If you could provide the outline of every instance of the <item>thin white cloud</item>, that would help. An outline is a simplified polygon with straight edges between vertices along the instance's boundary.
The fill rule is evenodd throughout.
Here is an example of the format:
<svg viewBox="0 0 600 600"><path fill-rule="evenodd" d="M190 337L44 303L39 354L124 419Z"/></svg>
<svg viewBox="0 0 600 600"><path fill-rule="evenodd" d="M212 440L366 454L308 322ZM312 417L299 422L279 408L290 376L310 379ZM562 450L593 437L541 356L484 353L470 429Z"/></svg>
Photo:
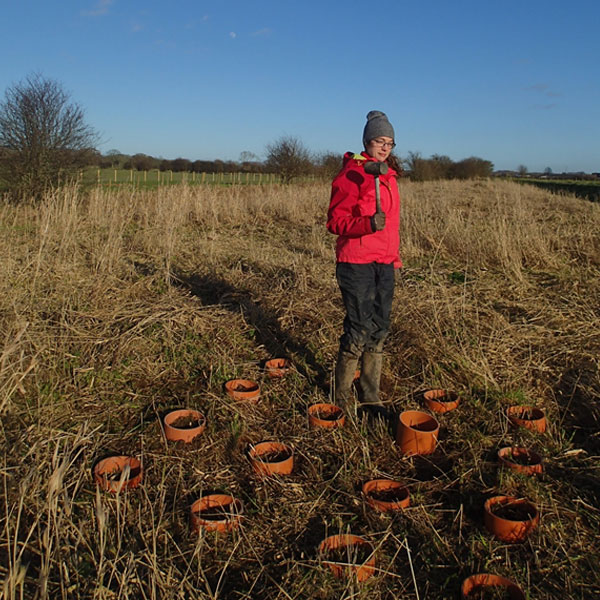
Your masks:
<svg viewBox="0 0 600 600"><path fill-rule="evenodd" d="M264 28L251 33L252 36L260 36L269 35L271 32L272 34L272 29L268 28Z"/></svg>
<svg viewBox="0 0 600 600"><path fill-rule="evenodd" d="M133 33L137 33L143 30L144 29L144 25L138 23L134 23L132 26L132 31Z"/></svg>
<svg viewBox="0 0 600 600"><path fill-rule="evenodd" d="M547 97L552 98L562 97L562 94L551 89L549 85L545 83L537 83L530 86L524 88L525 91L529 91L542 94ZM536 105L539 106L544 106L555 107L554 103L549 105Z"/></svg>
<svg viewBox="0 0 600 600"><path fill-rule="evenodd" d="M548 90L548 85L544 83L537 83L532 85L525 88L526 91L531 91L542 92L542 93Z"/></svg>
<svg viewBox="0 0 600 600"><path fill-rule="evenodd" d="M535 110L551 110L557 107L557 103L551 103L549 104L537 104L531 107Z"/></svg>
<svg viewBox="0 0 600 600"><path fill-rule="evenodd" d="M229 37L232 39L235 39L237 36L236 32L233 32L233 31L229 33Z"/></svg>
<svg viewBox="0 0 600 600"><path fill-rule="evenodd" d="M93 9L80 12L84 16L95 17L102 16L106 15L109 11L110 6L114 3L114 0L97 0L95 7Z"/></svg>

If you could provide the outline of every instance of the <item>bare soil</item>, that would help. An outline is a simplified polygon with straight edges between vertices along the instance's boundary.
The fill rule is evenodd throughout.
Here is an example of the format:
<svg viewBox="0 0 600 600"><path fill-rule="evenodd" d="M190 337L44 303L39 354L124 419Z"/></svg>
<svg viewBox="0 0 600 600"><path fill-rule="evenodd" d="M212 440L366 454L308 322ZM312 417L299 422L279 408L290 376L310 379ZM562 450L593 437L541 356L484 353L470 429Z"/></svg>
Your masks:
<svg viewBox="0 0 600 600"><path fill-rule="evenodd" d="M500 518L512 521L527 521L533 518L536 513L529 505L521 503L508 503L502 504L498 504L492 505L491 510L493 514Z"/></svg>
<svg viewBox="0 0 600 600"><path fill-rule="evenodd" d="M182 416L173 421L170 425L175 428L187 430L196 428L201 426L203 421L197 418L189 416Z"/></svg>

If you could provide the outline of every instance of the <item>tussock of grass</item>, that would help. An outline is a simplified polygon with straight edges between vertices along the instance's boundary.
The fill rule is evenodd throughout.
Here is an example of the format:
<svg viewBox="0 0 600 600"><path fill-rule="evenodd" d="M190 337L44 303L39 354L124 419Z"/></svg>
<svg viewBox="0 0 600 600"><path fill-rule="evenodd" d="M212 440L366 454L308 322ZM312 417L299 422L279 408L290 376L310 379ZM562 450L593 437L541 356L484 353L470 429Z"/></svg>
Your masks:
<svg viewBox="0 0 600 600"><path fill-rule="evenodd" d="M327 401L343 313L334 276L334 239L323 228L329 193L326 185L249 187L177 186L154 191L97 189L84 196L74 187L53 193L39 206L1 205L0 406L2 413L2 499L0 561L2 598L388 598L440 598L456 596L464 576L488 570L511 577L535 598L590 598L600 593L597 569L600 397L600 205L505 182L401 183L403 202L402 248L405 267L399 274L382 394L394 411L421 407L419 392L436 387L454 390L463 398L458 410L439 416L441 429L439 449L431 457L402 458L385 425L365 423L353 415L344 430L309 430L305 411L310 404ZM318 561L318 545L327 535L348 531L366 537L377 550L377 576L360 585L335 580ZM530 498L541 511L541 523L524 544L510 547L493 539L483 527L483 502L498 493ZM204 492L223 490L244 501L243 527L227 535L190 535L189 506ZM95 461L112 452L140 456L145 474L141 488L116 496L97 491L90 473ZM297 467L287 479L256 478L245 454L250 444L276 438L294 446ZM410 490L411 507L395 517L371 511L360 497L360 484L377 475L403 480ZM161 436L160 418L175 407L198 408L207 417L207 430L189 446L167 445ZM496 451L507 444L531 447L545 458L545 474L535 479L496 469ZM505 410L512 404L532 404L545 410L550 430L542 435L509 427ZM223 393L223 383L237 376L261 383L261 400L255 407L236 403ZM266 358L289 355L295 368L284 380L264 377L261 366Z"/></svg>

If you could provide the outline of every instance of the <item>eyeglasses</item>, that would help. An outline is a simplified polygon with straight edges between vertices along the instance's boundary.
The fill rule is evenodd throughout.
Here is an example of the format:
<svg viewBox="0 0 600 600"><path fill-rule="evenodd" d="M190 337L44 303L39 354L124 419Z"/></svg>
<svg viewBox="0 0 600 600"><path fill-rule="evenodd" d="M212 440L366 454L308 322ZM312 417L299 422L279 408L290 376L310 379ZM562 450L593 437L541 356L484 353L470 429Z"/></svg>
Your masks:
<svg viewBox="0 0 600 600"><path fill-rule="evenodd" d="M380 147L387 147L391 149L392 149L397 145L393 142L388 142L378 139L375 139L371 140L372 145L373 144Z"/></svg>

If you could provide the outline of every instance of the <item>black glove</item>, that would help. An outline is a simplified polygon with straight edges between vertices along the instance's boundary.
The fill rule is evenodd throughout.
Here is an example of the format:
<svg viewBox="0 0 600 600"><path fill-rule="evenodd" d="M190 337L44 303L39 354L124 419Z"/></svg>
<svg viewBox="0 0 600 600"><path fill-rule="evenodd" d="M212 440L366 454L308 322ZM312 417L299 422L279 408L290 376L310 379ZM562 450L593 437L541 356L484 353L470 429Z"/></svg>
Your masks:
<svg viewBox="0 0 600 600"><path fill-rule="evenodd" d="M386 221L386 216L384 212L377 212L370 218L372 230L374 232L380 231L384 229Z"/></svg>

